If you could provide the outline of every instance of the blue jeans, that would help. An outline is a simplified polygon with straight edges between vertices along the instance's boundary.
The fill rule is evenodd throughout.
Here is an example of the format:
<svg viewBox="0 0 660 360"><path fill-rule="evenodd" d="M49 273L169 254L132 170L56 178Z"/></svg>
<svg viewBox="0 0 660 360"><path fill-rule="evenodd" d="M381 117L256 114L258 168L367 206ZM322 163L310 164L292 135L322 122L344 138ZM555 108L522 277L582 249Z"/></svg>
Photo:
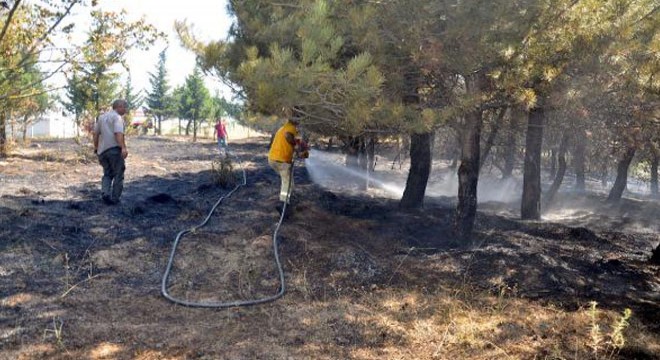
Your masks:
<svg viewBox="0 0 660 360"><path fill-rule="evenodd" d="M102 197L108 197L114 201L118 201L121 196L123 189L123 185L125 166L125 162L122 156L120 147L113 147L103 152L102 154L98 155L99 161L103 168L102 187Z"/></svg>
<svg viewBox="0 0 660 360"><path fill-rule="evenodd" d="M220 137L217 139L218 145L218 147L221 152L222 152L227 145L226 140L224 137Z"/></svg>

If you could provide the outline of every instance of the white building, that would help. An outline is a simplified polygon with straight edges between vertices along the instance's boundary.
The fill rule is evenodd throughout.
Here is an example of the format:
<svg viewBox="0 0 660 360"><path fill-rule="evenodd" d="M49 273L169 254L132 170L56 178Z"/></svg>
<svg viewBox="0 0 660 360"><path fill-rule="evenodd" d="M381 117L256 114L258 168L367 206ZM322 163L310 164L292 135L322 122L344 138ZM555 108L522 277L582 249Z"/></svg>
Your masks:
<svg viewBox="0 0 660 360"><path fill-rule="evenodd" d="M60 113L52 111L44 114L27 127L26 136L28 138L71 138L76 136L77 132L77 127L73 118L71 117L64 116ZM23 135L22 128L19 124L10 121L6 126L7 136L17 139L21 139Z"/></svg>

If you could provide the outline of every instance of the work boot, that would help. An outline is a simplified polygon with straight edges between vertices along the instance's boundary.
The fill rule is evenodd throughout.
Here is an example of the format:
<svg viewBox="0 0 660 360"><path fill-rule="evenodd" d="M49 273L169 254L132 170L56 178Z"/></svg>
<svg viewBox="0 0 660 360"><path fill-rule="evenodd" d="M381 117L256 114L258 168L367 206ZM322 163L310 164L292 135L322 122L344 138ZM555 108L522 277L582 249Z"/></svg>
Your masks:
<svg viewBox="0 0 660 360"><path fill-rule="evenodd" d="M113 205L114 203L109 195L102 195L102 201L107 205Z"/></svg>

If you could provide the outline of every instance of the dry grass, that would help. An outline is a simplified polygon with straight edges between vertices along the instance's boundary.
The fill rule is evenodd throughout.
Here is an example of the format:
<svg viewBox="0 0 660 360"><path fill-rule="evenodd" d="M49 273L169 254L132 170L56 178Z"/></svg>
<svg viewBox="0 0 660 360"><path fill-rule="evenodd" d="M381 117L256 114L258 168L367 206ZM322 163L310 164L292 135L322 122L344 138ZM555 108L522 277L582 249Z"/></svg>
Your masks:
<svg viewBox="0 0 660 360"><path fill-rule="evenodd" d="M592 312L588 307L574 312L563 311L550 306L540 306L515 297L501 297L464 289L456 293L382 289L362 294L358 296L340 296L320 302L298 305L297 315L305 319L305 325L310 326L305 343L326 344L328 358L378 359L597 359L615 358L618 348L604 347L595 352L591 345L593 333ZM648 340L658 344L658 337L650 337L638 328L639 324L633 319L632 326L624 331L624 336L631 341L630 346L648 346ZM612 326L620 319L620 315L610 311L600 311L597 320L605 337L610 335ZM306 285L302 289L296 288L304 293Z"/></svg>
<svg viewBox="0 0 660 360"><path fill-rule="evenodd" d="M303 201L303 208L282 229L281 248L287 283L287 294L277 302L253 307L219 310L185 308L168 302L158 293L162 272L176 231L200 222L213 200L207 193L196 194L198 173L209 169L216 147L208 144L208 161L172 160L131 153L128 176L169 176L165 171L196 172L188 178L173 177L168 184L177 205L158 205L173 210L165 220L127 213L134 204L105 208L90 199L81 212L61 205L62 217L45 218L50 205L7 202L1 206L0 221L24 221L26 228L11 233L9 227L0 228L3 239L21 235L40 221L49 225L42 231L5 246L0 254L0 359L365 359L611 359L635 357L635 351L660 355L660 334L646 327L634 311L629 320L621 321L624 308L592 306L586 299L578 308L528 299L494 275L491 284L472 282L459 258L417 256L388 244L388 240L370 230L383 225L376 220L337 215ZM264 163L255 166L264 168L264 180L244 192L214 217L210 225L185 237L177 253L170 292L189 300L215 301L253 298L276 293L278 283L272 257L271 236L276 213L263 199L276 199L277 180ZM7 159L6 169L19 178L23 172L40 172L46 163L61 170L76 156L73 148L60 153L61 161L51 162L51 149L29 149L31 156ZM349 266L361 266L359 256L347 265L337 263L337 254L369 253L384 270L382 276L363 283ZM11 196L28 199L43 190L32 184L15 184ZM99 166L81 162L78 184L98 178ZM179 144L156 142L145 145L161 147L147 151L171 154ZM71 223L82 228L80 235L63 235ZM142 199L165 190L156 187L142 194ZM493 270L474 266L470 272ZM141 200L137 205L147 208L148 202ZM106 219L117 221L110 228ZM60 192L47 199L53 201Z"/></svg>

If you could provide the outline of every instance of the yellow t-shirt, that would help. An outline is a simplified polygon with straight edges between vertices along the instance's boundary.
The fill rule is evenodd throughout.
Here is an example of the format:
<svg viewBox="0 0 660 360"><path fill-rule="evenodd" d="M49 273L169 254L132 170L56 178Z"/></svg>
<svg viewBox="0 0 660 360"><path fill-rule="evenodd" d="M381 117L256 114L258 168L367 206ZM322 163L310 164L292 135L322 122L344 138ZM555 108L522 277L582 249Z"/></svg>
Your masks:
<svg viewBox="0 0 660 360"><path fill-rule="evenodd" d="M270 148L269 155L269 160L273 161L277 161L289 163L292 163L293 156L294 150L294 146L287 142L285 134L290 132L294 137L298 137L298 132L295 125L288 121L276 132L274 138Z"/></svg>

